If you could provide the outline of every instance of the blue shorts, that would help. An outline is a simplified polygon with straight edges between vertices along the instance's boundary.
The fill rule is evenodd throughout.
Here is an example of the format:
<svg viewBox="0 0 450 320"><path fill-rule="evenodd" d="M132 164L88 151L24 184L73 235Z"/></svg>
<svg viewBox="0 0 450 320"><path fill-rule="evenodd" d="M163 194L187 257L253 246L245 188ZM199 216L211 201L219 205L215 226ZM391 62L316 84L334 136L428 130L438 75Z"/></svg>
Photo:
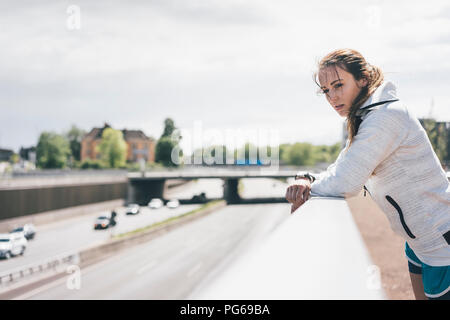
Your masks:
<svg viewBox="0 0 450 320"><path fill-rule="evenodd" d="M405 251L408 262L409 272L415 274L422 274L422 278L423 282L425 295L430 299L437 299L450 300L450 266L443 266L437 267L428 265L424 263L418 258L406 242Z"/></svg>

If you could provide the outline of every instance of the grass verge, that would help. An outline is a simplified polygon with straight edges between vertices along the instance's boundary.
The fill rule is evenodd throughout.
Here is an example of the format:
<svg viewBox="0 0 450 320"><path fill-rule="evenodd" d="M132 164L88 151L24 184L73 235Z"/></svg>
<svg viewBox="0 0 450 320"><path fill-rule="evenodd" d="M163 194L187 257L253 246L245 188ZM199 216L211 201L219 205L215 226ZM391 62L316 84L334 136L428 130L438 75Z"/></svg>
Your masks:
<svg viewBox="0 0 450 320"><path fill-rule="evenodd" d="M119 239L130 236L145 232L152 229L156 228L171 222L182 218L199 212L209 208L223 201L224 200L214 200L202 205L200 207L183 214L178 216L172 217L162 221L140 228L124 233L118 234L120 235L116 235L111 239Z"/></svg>

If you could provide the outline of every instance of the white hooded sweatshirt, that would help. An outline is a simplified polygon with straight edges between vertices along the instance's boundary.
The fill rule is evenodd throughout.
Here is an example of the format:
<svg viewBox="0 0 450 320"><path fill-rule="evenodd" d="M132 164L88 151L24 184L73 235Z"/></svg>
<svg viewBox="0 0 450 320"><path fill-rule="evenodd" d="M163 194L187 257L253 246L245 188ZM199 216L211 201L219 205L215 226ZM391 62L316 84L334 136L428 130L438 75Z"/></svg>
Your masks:
<svg viewBox="0 0 450 320"><path fill-rule="evenodd" d="M394 232L403 237L421 260L429 265L450 265L450 184L426 134L419 121L413 117L396 95L396 88L392 82L387 81L382 84L361 107L357 114L362 115L362 122L351 146L343 149L334 164L330 165L326 171L314 176L316 180L312 183L311 193L324 196L341 196L348 197L358 195L365 185L374 200L386 215Z"/></svg>

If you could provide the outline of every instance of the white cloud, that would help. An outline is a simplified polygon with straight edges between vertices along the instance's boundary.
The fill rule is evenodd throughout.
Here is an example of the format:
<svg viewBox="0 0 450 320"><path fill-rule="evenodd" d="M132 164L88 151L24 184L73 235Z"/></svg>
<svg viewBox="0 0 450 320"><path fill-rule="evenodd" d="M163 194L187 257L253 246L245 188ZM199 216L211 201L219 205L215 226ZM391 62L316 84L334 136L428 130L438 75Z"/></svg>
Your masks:
<svg viewBox="0 0 450 320"><path fill-rule="evenodd" d="M403 99L418 115L428 108L431 97L435 99L434 113L437 117L450 119L449 109L450 95L446 89L450 80L449 44L450 10L445 1L410 2L404 1L328 1L304 3L292 0L277 1L157 0L151 1L76 1L81 10L81 30L67 30L67 7L74 3L48 1L2 2L0 20L8 28L0 34L0 86L0 110L0 146L16 148L36 143L38 132L44 130L62 131L74 123L87 130L106 121L117 127L138 128L155 137L160 135L164 118L171 116L179 126L189 127L198 118L217 128L232 128L240 126L278 127L282 141L308 141L316 143L333 143L339 141L342 121L315 92L312 74L320 57L336 48L353 47L365 55L368 61L383 68L397 83Z"/></svg>

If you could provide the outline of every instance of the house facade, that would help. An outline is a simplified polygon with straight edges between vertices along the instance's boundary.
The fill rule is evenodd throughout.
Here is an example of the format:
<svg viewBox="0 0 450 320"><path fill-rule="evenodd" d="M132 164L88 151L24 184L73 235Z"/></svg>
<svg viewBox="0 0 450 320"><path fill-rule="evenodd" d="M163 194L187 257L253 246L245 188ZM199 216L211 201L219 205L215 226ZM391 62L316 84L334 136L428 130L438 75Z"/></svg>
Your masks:
<svg viewBox="0 0 450 320"><path fill-rule="evenodd" d="M6 162L10 161L11 156L15 153L11 150L7 149L1 149L0 147L0 161L4 161Z"/></svg>
<svg viewBox="0 0 450 320"><path fill-rule="evenodd" d="M126 158L127 162L138 162L142 159L146 162L154 162L155 158L155 139L148 137L140 130L130 130L124 129L122 130L123 137L127 145L127 156ZM98 147L101 142L103 131L107 128L111 128L110 124L106 124L101 128L94 128L84 136L81 145L81 162L89 159L94 160L100 159L100 155L98 151Z"/></svg>

